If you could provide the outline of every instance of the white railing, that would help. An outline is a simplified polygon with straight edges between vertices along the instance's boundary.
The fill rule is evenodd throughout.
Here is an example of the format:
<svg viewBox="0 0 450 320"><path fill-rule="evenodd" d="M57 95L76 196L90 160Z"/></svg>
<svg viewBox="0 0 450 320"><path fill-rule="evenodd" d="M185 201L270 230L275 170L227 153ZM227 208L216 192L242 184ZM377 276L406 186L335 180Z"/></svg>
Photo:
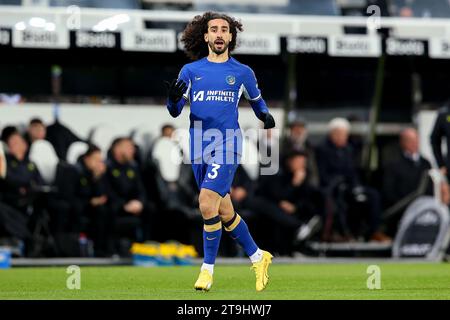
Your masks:
<svg viewBox="0 0 450 320"><path fill-rule="evenodd" d="M305 35L313 33L317 35L344 34L342 26L365 27L368 23L368 17L309 16L276 14L264 14L230 13L241 19L249 32L257 31L262 32L266 31L284 36L289 35ZM130 23L118 26L119 30L134 27L142 29L145 27L141 23L145 20L171 22L189 22L195 15L203 13L198 11L174 11L140 10L104 9L88 8L80 8L79 15L82 28L90 28L103 19L119 14L127 14L130 18ZM450 19L432 18L402 18L380 17L380 27L393 29L394 33L401 35L409 35L417 37L450 36ZM34 7L0 6L0 24L4 26L13 26L19 21L35 16L53 17L53 21L64 21L79 14L73 10L63 7Z"/></svg>
<svg viewBox="0 0 450 320"><path fill-rule="evenodd" d="M245 31L238 39L238 53L246 54L277 55L282 52L281 37L287 37L287 52L327 54L334 56L361 57L378 57L382 54L384 41L387 54L394 55L429 56L433 58L450 58L450 19L369 17L304 16L296 15L229 13L243 21ZM0 13L0 45L8 45L8 32L12 32L12 47L53 48L67 49L71 46L86 47L119 47L119 40L115 41L113 35L97 34L86 34L86 31L109 31L117 33L123 50L142 51L159 51L172 52L182 47L178 40L184 24L191 20L194 16L203 13L196 11L169 11L98 9L73 7L32 7L0 6ZM356 27L366 29L366 34L346 34L345 27ZM145 29L145 21L163 23L160 29ZM389 38L385 41L377 32L378 28L389 29ZM70 44L69 33L72 29L77 34L75 44ZM183 24L175 30L171 23ZM8 27L11 31L1 29Z"/></svg>

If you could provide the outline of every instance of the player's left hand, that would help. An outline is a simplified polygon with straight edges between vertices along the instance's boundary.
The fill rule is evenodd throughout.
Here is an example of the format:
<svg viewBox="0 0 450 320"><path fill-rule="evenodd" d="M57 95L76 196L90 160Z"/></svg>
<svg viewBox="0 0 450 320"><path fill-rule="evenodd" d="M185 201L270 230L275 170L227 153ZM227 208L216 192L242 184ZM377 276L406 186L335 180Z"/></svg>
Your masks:
<svg viewBox="0 0 450 320"><path fill-rule="evenodd" d="M265 113L264 125L264 129L268 129L276 127L275 126L275 121L273 117L270 113Z"/></svg>

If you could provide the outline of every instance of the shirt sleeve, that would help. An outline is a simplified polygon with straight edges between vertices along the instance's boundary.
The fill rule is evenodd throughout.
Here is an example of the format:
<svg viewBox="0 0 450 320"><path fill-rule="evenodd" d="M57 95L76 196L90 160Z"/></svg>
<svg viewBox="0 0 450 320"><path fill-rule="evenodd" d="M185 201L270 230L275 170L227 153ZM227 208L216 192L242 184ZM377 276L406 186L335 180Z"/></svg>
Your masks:
<svg viewBox="0 0 450 320"><path fill-rule="evenodd" d="M443 156L441 148L441 144L442 138L444 134L442 128L444 124L443 123L443 119L444 115L441 113L438 115L431 134L430 140L432 148L433 153L438 166L443 167L445 163L444 162Z"/></svg>
<svg viewBox="0 0 450 320"><path fill-rule="evenodd" d="M243 82L243 86L242 88L244 96L249 102L255 114L260 120L264 121L265 117L264 114L269 112L267 105L262 97L260 89L258 87L256 76L251 68L247 67L244 77Z"/></svg>
<svg viewBox="0 0 450 320"><path fill-rule="evenodd" d="M188 69L185 65L179 73L177 81L181 80L185 82L188 87L182 98L176 103L172 102L168 97L167 102L167 106L168 110L172 117L177 117L181 112L185 104L189 99L189 94L191 86L191 82Z"/></svg>

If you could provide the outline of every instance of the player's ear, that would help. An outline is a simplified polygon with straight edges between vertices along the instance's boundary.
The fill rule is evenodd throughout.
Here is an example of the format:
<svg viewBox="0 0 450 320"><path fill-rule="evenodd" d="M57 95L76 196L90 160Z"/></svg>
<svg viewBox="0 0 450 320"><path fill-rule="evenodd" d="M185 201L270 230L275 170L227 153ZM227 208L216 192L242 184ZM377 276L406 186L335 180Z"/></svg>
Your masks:
<svg viewBox="0 0 450 320"><path fill-rule="evenodd" d="M206 33L205 32L204 37L205 42L208 42L208 34Z"/></svg>

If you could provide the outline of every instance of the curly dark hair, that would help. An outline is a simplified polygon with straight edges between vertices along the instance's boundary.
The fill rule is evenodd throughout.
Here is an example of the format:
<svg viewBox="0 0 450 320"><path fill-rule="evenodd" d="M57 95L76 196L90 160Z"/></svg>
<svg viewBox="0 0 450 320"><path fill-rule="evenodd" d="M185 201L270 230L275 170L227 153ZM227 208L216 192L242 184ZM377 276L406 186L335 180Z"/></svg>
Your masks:
<svg viewBox="0 0 450 320"><path fill-rule="evenodd" d="M195 16L192 21L188 23L183 33L181 40L183 42L187 56L193 60L196 60L209 54L208 45L204 40L204 34L208 32L208 21L215 19L221 19L225 20L229 23L232 39L229 44L228 49L229 54L235 49L238 31L243 31L243 27L242 23L227 15L215 12L205 12L204 14Z"/></svg>

